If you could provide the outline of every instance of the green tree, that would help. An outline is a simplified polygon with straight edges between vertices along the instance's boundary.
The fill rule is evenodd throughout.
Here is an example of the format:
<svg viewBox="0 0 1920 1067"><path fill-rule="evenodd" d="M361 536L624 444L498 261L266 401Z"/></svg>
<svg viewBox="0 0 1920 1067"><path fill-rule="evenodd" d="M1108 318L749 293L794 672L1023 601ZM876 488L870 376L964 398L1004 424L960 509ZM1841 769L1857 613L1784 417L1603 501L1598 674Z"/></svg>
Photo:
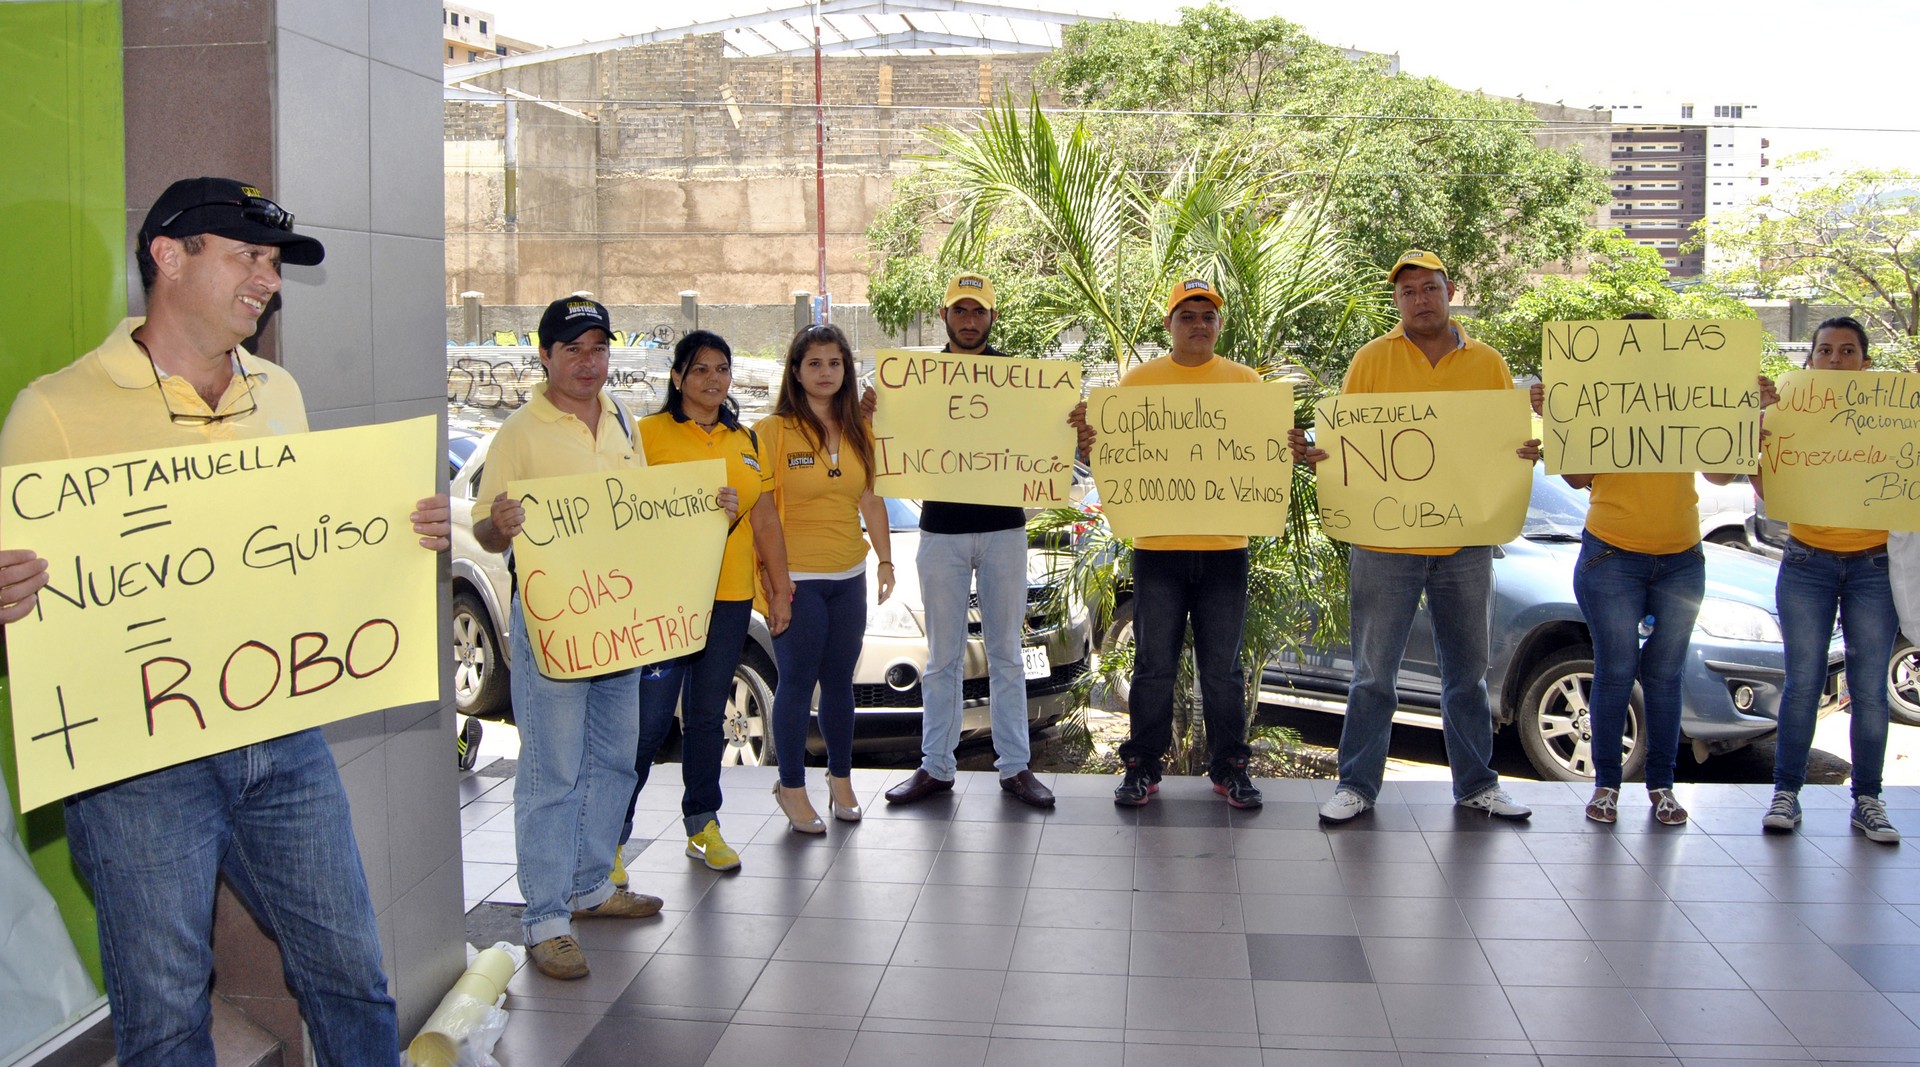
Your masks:
<svg viewBox="0 0 1920 1067"><path fill-rule="evenodd" d="M1654 250L1635 244L1616 229L1590 231L1585 238L1586 272L1581 276L1546 275L1504 305L1469 325L1474 336L1502 352L1515 374L1539 374L1542 326L1548 322L1617 319L1630 312L1646 312L1663 319L1752 318L1755 312L1738 299L1708 287L1696 287L1683 292L1670 288L1670 275Z"/></svg>
<svg viewBox="0 0 1920 1067"><path fill-rule="evenodd" d="M1175 24L1119 21L1071 25L1045 71L1070 104L1112 111L1095 119L1101 137L1133 156L1137 170L1155 170L1199 140L1217 139L1230 130L1245 134L1245 146L1299 190L1325 190L1336 225L1366 260L1384 267L1409 246L1437 250L1476 301L1496 300L1519 285L1530 268L1574 255L1596 208L1608 198L1603 172L1570 152L1543 149L1532 137L1540 122L1528 105L1453 88L1435 79L1389 74L1381 57L1355 57L1308 37L1300 27L1281 18L1253 20L1218 4L1182 9Z"/></svg>
<svg viewBox="0 0 1920 1067"><path fill-rule="evenodd" d="M1763 296L1797 297L1810 302L1846 305L1874 326L1905 363L1920 354L1920 172L1909 170L1855 170L1826 181L1797 180L1787 174L1782 190L1758 197L1749 210L1723 223L1704 227L1705 240L1716 255L1732 261L1715 275L1728 283L1755 286ZM1816 163L1817 154L1787 159L1784 169Z"/></svg>

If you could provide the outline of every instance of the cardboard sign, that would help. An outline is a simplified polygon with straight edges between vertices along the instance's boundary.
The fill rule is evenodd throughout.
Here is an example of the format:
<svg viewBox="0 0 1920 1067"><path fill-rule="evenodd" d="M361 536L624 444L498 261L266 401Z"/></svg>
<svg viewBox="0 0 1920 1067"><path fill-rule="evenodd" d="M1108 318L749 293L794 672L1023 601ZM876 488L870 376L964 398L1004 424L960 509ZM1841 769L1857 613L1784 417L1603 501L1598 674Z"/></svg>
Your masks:
<svg viewBox="0 0 1920 1067"><path fill-rule="evenodd" d="M1331 455L1317 466L1316 481L1322 528L1331 538L1375 548L1424 548L1503 544L1517 536L1525 521L1531 486L1531 465L1514 453L1531 435L1528 395L1518 389L1405 393L1355 393L1330 397L1316 405L1315 445Z"/></svg>
<svg viewBox="0 0 1920 1067"><path fill-rule="evenodd" d="M0 471L0 526L7 548L31 548L49 560L51 577L34 614L6 628L22 811L88 788L368 712L439 697L437 554L420 548L409 517L417 501L434 493L437 425L431 417L390 424L23 465Z"/></svg>
<svg viewBox="0 0 1920 1067"><path fill-rule="evenodd" d="M1077 437L1065 419L1080 398L1081 370L1076 362L884 349L876 357L875 492L888 497L1031 507L1065 506L1069 500Z"/></svg>
<svg viewBox="0 0 1920 1067"><path fill-rule="evenodd" d="M1091 459L1103 510L1117 537L1135 537L1170 534L1280 536L1286 529L1293 464L1286 438L1293 421L1293 389L1289 382L1182 386L1147 386L1096 388L1089 397L1087 418L1097 435Z"/></svg>
<svg viewBox="0 0 1920 1067"><path fill-rule="evenodd" d="M1767 436L1760 465L1768 515L1787 521L1858 529L1920 531L1920 374L1800 370L1787 373L1776 383L1781 401L1766 413Z"/></svg>
<svg viewBox="0 0 1920 1067"><path fill-rule="evenodd" d="M512 481L507 489L526 509L526 524L513 542L522 613L537 669L555 679L590 678L684 655L703 649L730 520L716 494L726 483L725 460L714 459L625 470Z"/></svg>
<svg viewBox="0 0 1920 1067"><path fill-rule="evenodd" d="M1758 433L1761 332L1757 320L1629 320L1548 323L1542 334L1542 377L1545 387L1543 450L1548 474L1638 471L1753 473L1759 454Z"/></svg>

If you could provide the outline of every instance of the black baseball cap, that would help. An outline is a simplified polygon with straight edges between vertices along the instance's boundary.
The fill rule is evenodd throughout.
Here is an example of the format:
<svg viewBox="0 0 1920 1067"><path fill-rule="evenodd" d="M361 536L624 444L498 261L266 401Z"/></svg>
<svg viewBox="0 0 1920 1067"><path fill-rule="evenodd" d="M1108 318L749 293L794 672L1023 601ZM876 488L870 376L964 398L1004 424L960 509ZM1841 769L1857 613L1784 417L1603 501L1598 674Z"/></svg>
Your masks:
<svg viewBox="0 0 1920 1067"><path fill-rule="evenodd" d="M148 212L138 237L142 251L158 236L180 238L208 233L242 242L280 247L282 262L297 265L316 265L324 261L324 247L317 239L292 232L294 215L264 196L257 187L232 179L209 177L177 180L164 191Z"/></svg>
<svg viewBox="0 0 1920 1067"><path fill-rule="evenodd" d="M600 329L611 339L612 331L609 313L603 305L586 297L575 296L553 301L542 315L538 328L539 342L542 347L571 342L589 330Z"/></svg>

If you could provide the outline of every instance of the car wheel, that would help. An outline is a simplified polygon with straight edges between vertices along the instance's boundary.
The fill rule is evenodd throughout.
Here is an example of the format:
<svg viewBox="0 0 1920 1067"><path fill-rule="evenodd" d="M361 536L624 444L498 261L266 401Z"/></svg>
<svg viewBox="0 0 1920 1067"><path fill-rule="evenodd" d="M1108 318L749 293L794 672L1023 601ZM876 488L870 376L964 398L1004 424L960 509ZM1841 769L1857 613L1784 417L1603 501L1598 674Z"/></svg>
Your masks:
<svg viewBox="0 0 1920 1067"><path fill-rule="evenodd" d="M1596 777L1592 756L1589 704L1593 674L1592 649L1578 645L1550 656L1538 667L1527 685L1515 721L1526 756L1547 780L1590 782ZM1623 733L1623 780L1638 776L1645 762L1641 700L1637 691L1630 696L1627 721Z"/></svg>
<svg viewBox="0 0 1920 1067"><path fill-rule="evenodd" d="M1893 721L1913 726L1920 726L1920 646L1903 637L1898 640L1888 666L1887 674L1889 690L1889 712Z"/></svg>
<svg viewBox="0 0 1920 1067"><path fill-rule="evenodd" d="M474 593L464 590L454 593L452 603L452 632L455 667L453 681L456 709L461 714L469 716L496 715L506 710L510 702L506 667L500 654L499 640L484 604Z"/></svg>
<svg viewBox="0 0 1920 1067"><path fill-rule="evenodd" d="M1132 600L1128 599L1116 606L1112 619L1099 646L1102 651L1111 651L1133 641L1134 606ZM1130 709L1131 670L1112 678L1110 691L1122 711Z"/></svg>
<svg viewBox="0 0 1920 1067"><path fill-rule="evenodd" d="M1752 547L1746 535L1744 527L1723 527L1713 531L1704 538L1709 542L1744 551L1751 551Z"/></svg>
<svg viewBox="0 0 1920 1067"><path fill-rule="evenodd" d="M749 645L735 669L733 684L726 703L722 728L727 744L721 756L722 765L773 766L777 764L771 715L776 671L758 646Z"/></svg>

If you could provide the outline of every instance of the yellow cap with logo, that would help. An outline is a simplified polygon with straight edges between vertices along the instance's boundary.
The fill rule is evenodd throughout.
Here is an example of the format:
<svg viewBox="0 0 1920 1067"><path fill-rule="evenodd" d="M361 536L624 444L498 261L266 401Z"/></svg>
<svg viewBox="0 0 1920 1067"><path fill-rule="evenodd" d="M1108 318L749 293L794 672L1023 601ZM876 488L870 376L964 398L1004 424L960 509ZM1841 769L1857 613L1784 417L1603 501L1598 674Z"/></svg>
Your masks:
<svg viewBox="0 0 1920 1067"><path fill-rule="evenodd" d="M977 273L966 272L956 275L950 282L941 306L948 309L963 299L972 299L981 304L984 309L992 310L995 306L995 294L993 285L988 279Z"/></svg>

